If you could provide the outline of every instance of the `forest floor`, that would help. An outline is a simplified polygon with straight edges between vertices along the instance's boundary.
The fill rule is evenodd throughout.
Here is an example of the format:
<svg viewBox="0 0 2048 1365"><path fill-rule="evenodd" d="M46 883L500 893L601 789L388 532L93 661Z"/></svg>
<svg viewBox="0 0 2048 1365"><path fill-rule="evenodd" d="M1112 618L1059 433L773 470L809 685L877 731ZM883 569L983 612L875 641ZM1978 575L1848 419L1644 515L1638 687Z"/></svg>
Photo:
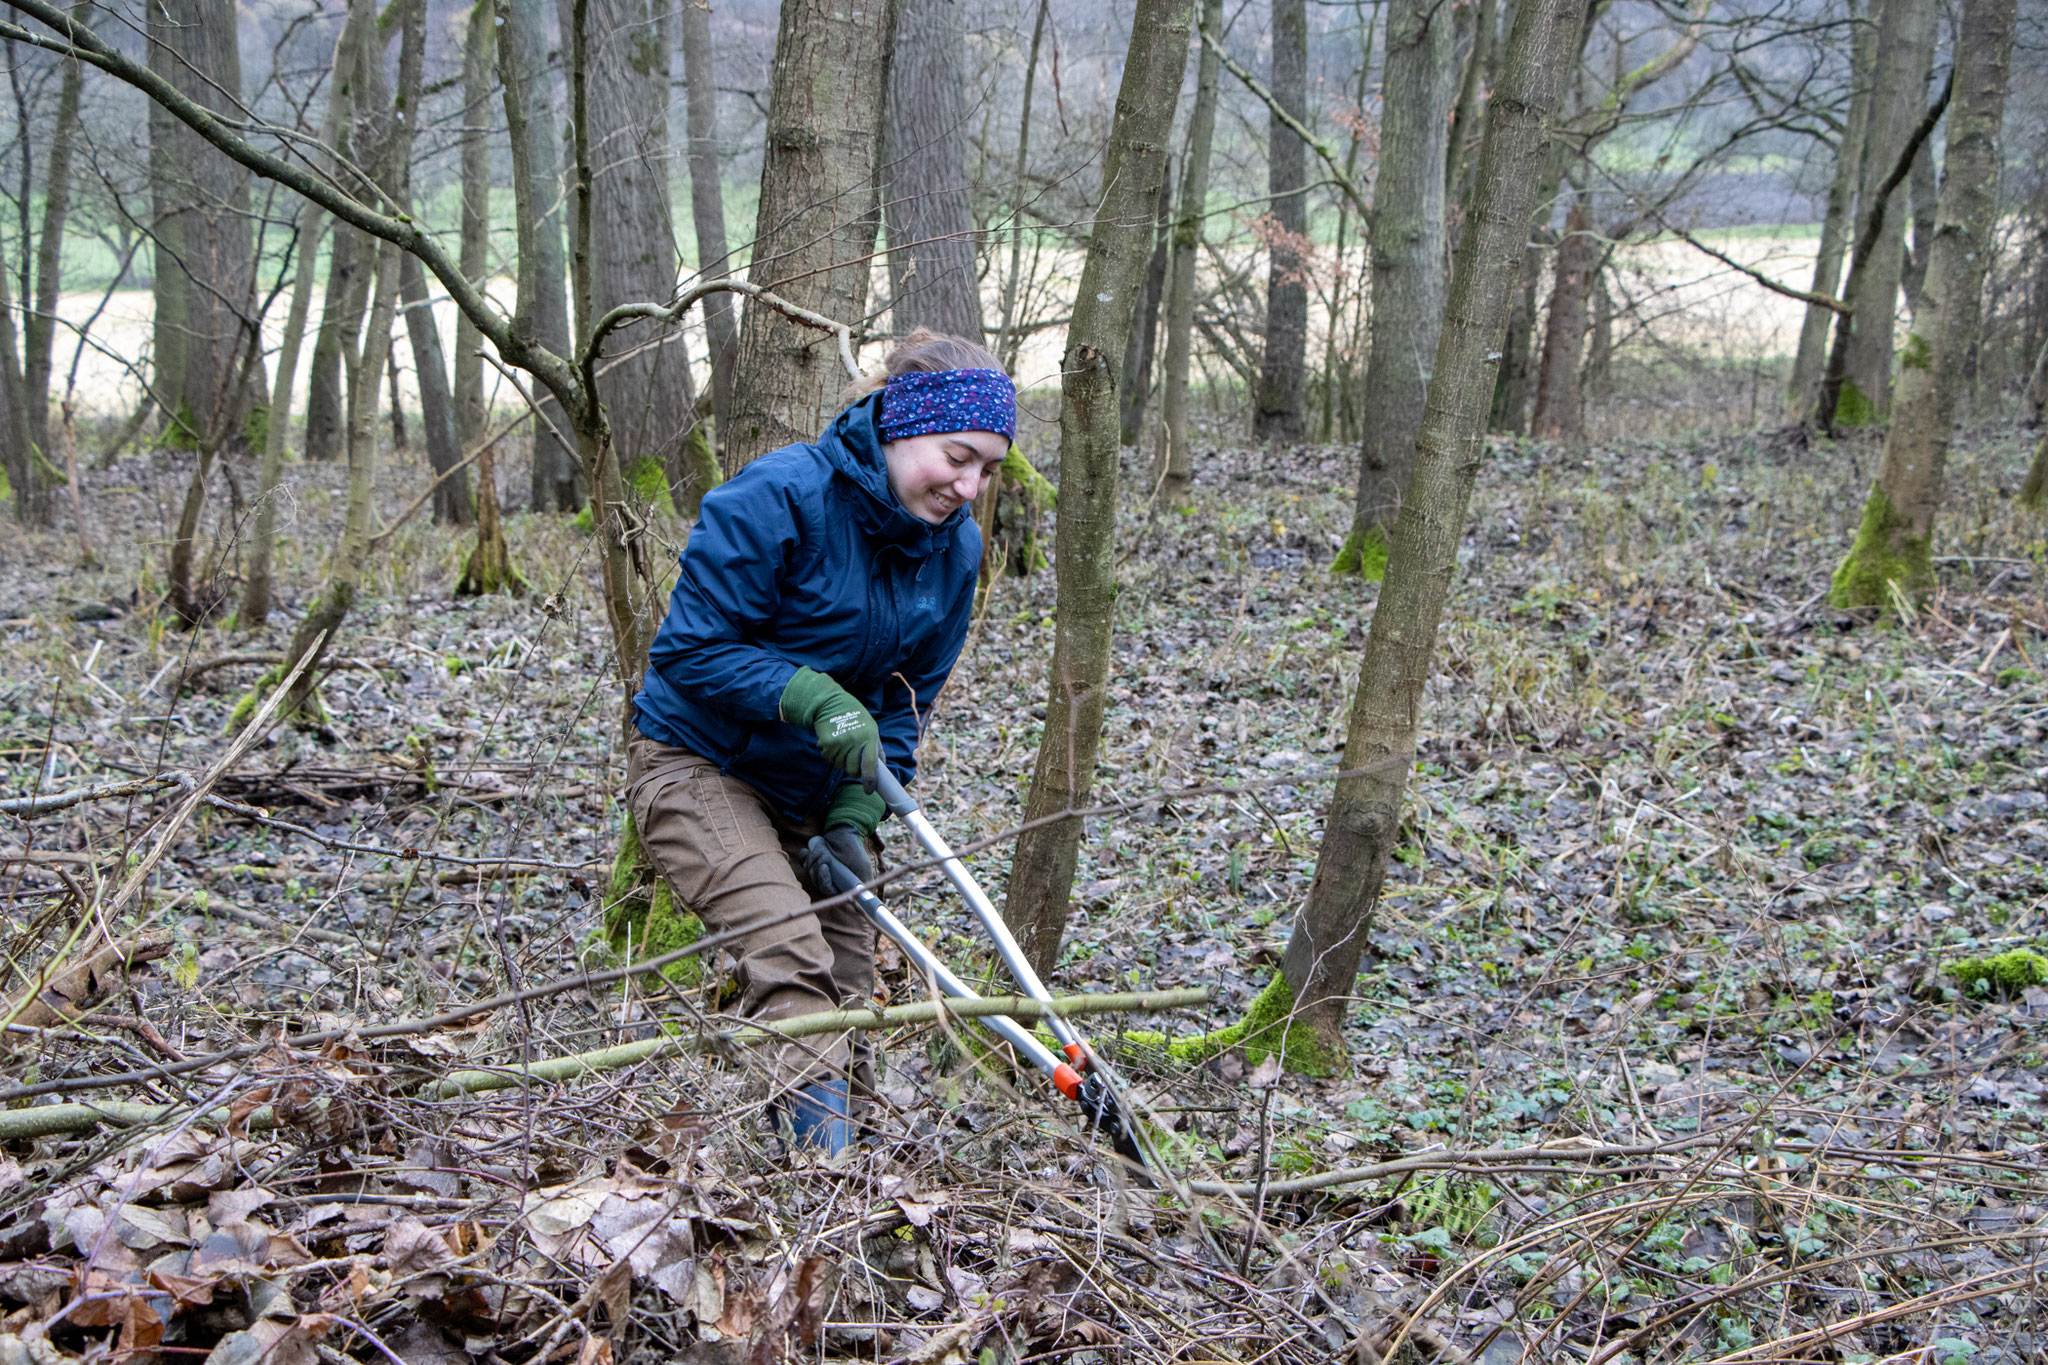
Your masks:
<svg viewBox="0 0 2048 1365"><path fill-rule="evenodd" d="M0 1129L99 1104L101 1126L0 1144L0 1360L107 1356L296 1361L767 1360L794 1353L896 1360L1969 1360L2048 1360L2043 1130L2048 981L1971 981L1967 960L2048 947L2048 542L2012 501L2027 447L2004 426L1965 437L1953 454L1938 595L1877 622L1834 613L1820 598L1861 503L1876 447L1739 436L1572 451L1492 446L1442 638L1401 864L1377 919L1339 1075L1305 1078L1238 1055L1182 1064L1150 1042L1113 1045L1194 1205L1124 1179L1035 1078L1001 1075L946 1026L875 1034L882 1071L867 1142L833 1163L785 1152L763 1125L760 1068L712 1023L727 967L686 988L598 981L597 919L621 825L614 689L589 542L561 520L514 516L509 537L530 597L451 601L467 537L411 520L390 534L325 687L327 734L277 727L217 775L0 822L9 997L19 1002L60 945L140 944L142 963L45 981L86 1013L10 1013ZM1204 1009L1127 1021L1181 1039L1237 1020L1270 977L1309 879L1375 589L1326 572L1348 522L1353 454L1207 451L1186 507L1130 506L1099 799L1119 812L1088 820L1058 993L1206 986ZM89 477L84 570L73 534L0 531L0 745L8 798L208 769L227 752L226 717L291 629L183 634L152 613L184 465L141 456ZM1018 824L1045 701L1054 584L1046 573L996 584L930 729L920 795L955 845L1002 835ZM297 468L282 566L288 606L308 596L339 517L339 470ZM972 922L929 871L913 871L890 899L971 980L989 971ZM646 1037L666 1023L684 1043L628 1068L546 1083L525 1065ZM999 896L1009 845L998 837L970 862ZM383 514L396 517L420 475L386 470ZM436 1086L461 1067L495 1069L504 1089ZM922 996L890 953L890 1004Z"/></svg>

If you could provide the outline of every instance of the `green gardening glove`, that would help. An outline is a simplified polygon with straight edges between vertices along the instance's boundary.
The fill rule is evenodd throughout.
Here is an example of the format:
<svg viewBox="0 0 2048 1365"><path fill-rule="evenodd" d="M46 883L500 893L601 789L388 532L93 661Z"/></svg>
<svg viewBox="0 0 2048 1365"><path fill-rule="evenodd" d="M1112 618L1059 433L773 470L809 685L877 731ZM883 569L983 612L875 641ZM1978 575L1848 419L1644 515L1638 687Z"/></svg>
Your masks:
<svg viewBox="0 0 2048 1365"><path fill-rule="evenodd" d="M791 679L781 695L779 711L784 721L813 729L827 761L846 776L859 780L865 792L874 793L878 779L881 745L878 725L863 705L827 675L804 666Z"/></svg>
<svg viewBox="0 0 2048 1365"><path fill-rule="evenodd" d="M858 784L848 783L839 788L828 807L823 840L834 856L863 882L873 880L874 872L865 844L887 813L887 806L879 795L864 792Z"/></svg>

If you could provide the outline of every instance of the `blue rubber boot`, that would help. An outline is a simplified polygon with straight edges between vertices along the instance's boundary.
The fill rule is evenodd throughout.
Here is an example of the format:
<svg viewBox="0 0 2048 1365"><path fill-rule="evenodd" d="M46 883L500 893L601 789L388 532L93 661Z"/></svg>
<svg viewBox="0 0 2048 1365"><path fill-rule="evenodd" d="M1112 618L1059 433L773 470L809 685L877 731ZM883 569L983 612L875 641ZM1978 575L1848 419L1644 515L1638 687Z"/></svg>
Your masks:
<svg viewBox="0 0 2048 1365"><path fill-rule="evenodd" d="M839 1155L849 1144L851 1139L849 1083L843 1080L814 1083L801 1088L788 1100L786 1109L795 1143L821 1149L827 1155Z"/></svg>

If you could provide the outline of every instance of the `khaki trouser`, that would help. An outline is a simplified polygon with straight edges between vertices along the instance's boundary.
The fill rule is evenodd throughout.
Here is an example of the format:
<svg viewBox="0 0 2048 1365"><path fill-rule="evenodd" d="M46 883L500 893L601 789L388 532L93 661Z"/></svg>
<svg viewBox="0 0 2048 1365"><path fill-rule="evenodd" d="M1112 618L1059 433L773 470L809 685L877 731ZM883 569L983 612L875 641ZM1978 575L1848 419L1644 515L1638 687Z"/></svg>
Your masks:
<svg viewBox="0 0 2048 1365"><path fill-rule="evenodd" d="M636 734L628 745L626 801L653 866L667 879L678 901L699 915L709 933L738 932L742 937L727 946L739 960L740 1014L765 1021L868 1003L873 986L875 929L850 902L816 912L796 867L809 838L823 832L821 822L790 823L745 781L720 773L717 764L684 748L666 745ZM851 1075L859 1090L873 1085L863 1034L806 1037L774 1050L772 1066L778 1083L788 1086Z"/></svg>

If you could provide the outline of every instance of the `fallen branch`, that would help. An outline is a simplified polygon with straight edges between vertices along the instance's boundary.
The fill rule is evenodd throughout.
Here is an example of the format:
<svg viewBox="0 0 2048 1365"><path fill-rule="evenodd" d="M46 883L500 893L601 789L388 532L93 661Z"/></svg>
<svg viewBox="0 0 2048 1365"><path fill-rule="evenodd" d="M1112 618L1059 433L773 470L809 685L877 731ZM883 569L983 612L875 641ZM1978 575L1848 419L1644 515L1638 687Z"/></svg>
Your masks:
<svg viewBox="0 0 2048 1365"><path fill-rule="evenodd" d="M932 1022L943 1016L958 1018L1005 1016L1020 1020L1040 1018L1048 1012L1064 1015L1155 1012L1200 1006L1210 999L1206 987L1158 992L1069 996L1055 999L1050 1009L1041 1002L1018 996L919 1002L877 1010L852 1009L821 1012L696 1038L669 1036L538 1062L524 1068L478 1069L453 1073L433 1088L439 1098L518 1085L524 1079L556 1081L594 1072L619 1069L655 1057L733 1046L746 1046L856 1030L880 1030Z"/></svg>
<svg viewBox="0 0 2048 1365"><path fill-rule="evenodd" d="M86 802L130 796L152 794L168 786L177 785L177 779L168 773L64 791L0 800L0 813L22 816L34 816L68 808Z"/></svg>
<svg viewBox="0 0 2048 1365"><path fill-rule="evenodd" d="M509 1088L533 1081L552 1083L625 1067L662 1056L778 1041L856 1029L877 1030L933 1022L942 1013L956 1018L1003 1014L1018 1019L1038 1018L1049 1011L1043 1003L1017 996L956 1001L924 1001L878 1011L850 1010L829 1011L692 1038L670 1036L518 1066L458 1071L427 1087L427 1093L442 1099ZM181 1111L179 1106L109 1101L90 1104L63 1104L0 1112L0 1142L88 1131L106 1123L129 1126L161 1122ZM1210 993L1204 988L1165 991L1064 997L1052 1002L1051 1011L1066 1016L1100 1013L1155 1012L1207 1004ZM249 1128L269 1128L276 1123L271 1107L263 1106L241 1119ZM231 1112L224 1106L204 1116L207 1122L226 1124Z"/></svg>
<svg viewBox="0 0 2048 1365"><path fill-rule="evenodd" d="M1430 1171L1553 1162L1590 1162L1610 1159L1659 1155L1726 1139L1720 1130L1709 1130L1661 1143L1628 1145L1584 1144L1566 1140L1519 1148L1456 1151L1449 1149L1426 1152L1374 1165L1328 1171L1284 1181L1267 1182L1263 1187L1267 1196L1307 1193L1342 1185ZM1256 1182L1188 1181L1186 1186L1192 1193L1212 1196L1257 1194L1262 1187Z"/></svg>

